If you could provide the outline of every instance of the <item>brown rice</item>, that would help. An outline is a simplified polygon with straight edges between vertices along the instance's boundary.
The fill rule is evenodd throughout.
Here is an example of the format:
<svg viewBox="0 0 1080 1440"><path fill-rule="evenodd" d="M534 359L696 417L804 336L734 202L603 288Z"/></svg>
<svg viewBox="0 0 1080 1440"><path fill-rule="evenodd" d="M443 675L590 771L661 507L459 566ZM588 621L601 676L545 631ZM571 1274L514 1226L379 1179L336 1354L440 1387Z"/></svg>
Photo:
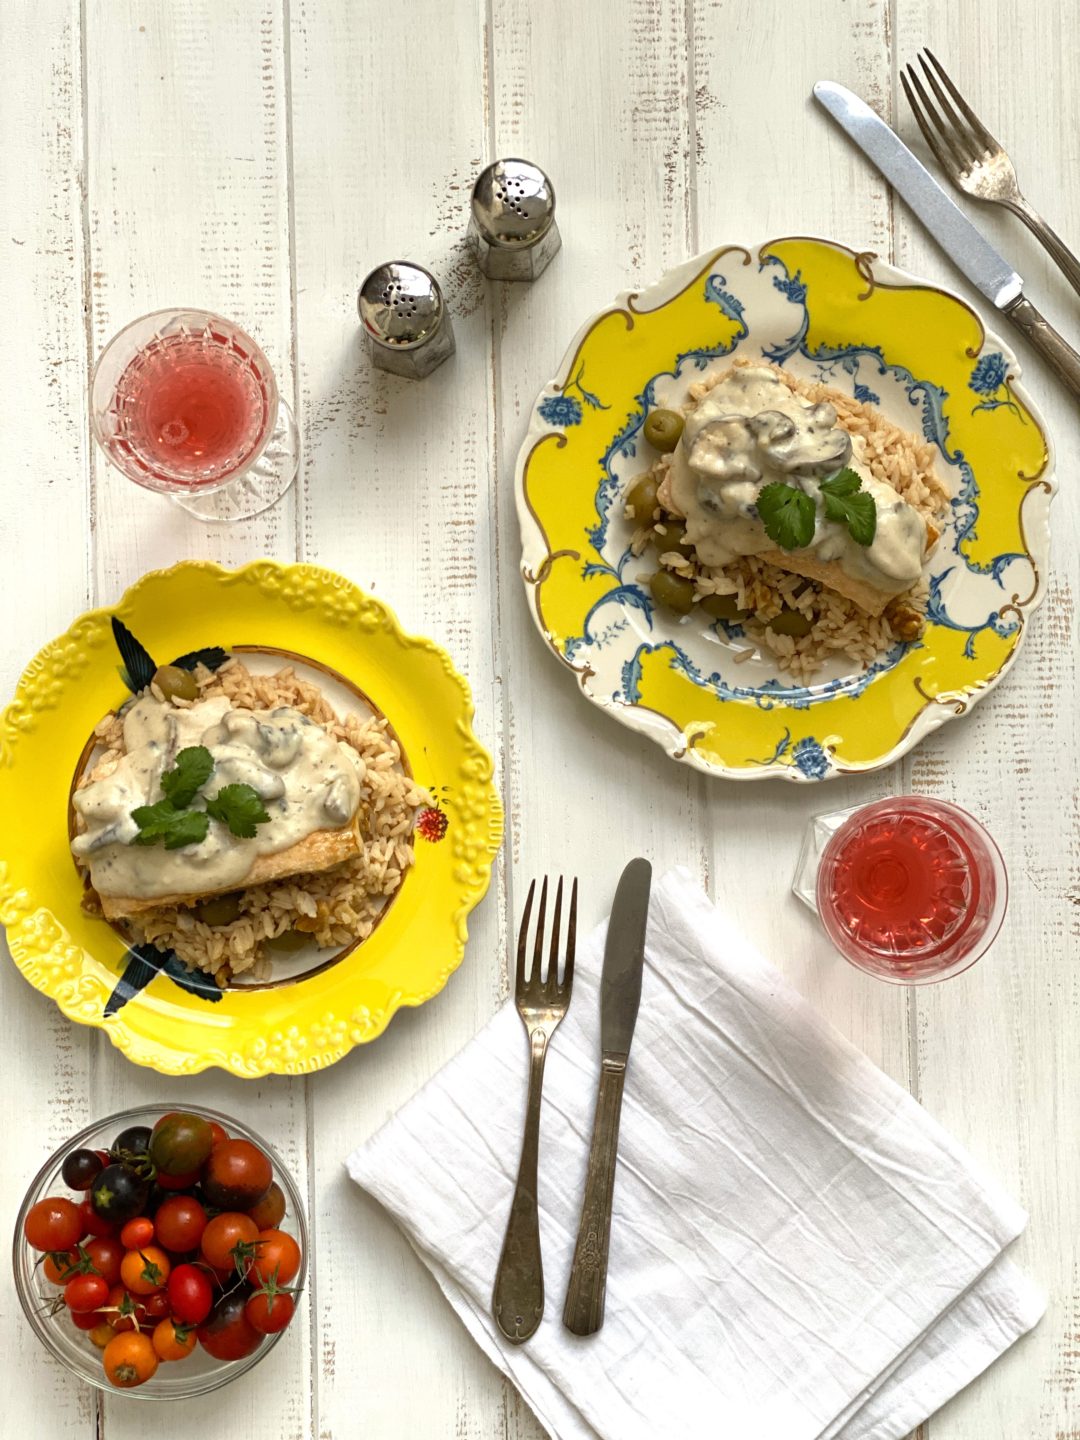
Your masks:
<svg viewBox="0 0 1080 1440"><path fill-rule="evenodd" d="M839 593L752 556L741 557L722 567L708 567L676 550L662 551L664 525L675 517L663 508L664 481L671 460L665 454L649 470L661 491L661 500L650 524L638 527L631 541L633 552L640 555L651 542L658 551L660 566L693 580L697 597L732 594L739 609L751 612L738 623L752 644L774 656L778 669L797 679L808 679L836 654L842 654L864 668L897 641L916 639L924 627L928 588L925 576L907 592L894 598L879 617L871 616ZM940 525L949 494L934 472L935 447L894 426L875 408L822 383L805 382L778 367L770 366L789 388L813 402L829 401L836 409L841 426L864 441L867 464L873 476L893 489L925 519ZM812 623L808 635L798 638L778 633L767 624L785 608L801 611ZM719 373L689 387L688 412L723 376ZM751 659L753 647L736 652L736 662ZM742 359L736 365L760 363Z"/></svg>
<svg viewBox="0 0 1080 1440"><path fill-rule="evenodd" d="M260 709L289 705L322 724L330 734L350 745L361 758L365 771L360 817L361 855L324 873L295 877L239 891L240 915L231 923L214 927L198 919L194 910L178 906L145 912L125 923L134 942L151 942L160 950L172 949L189 968L212 974L220 986L242 973L259 980L270 974L273 940L292 931L310 935L319 947L340 947L368 937L414 859L412 837L415 814L430 798L403 770L401 752L385 718L338 717L317 686L298 677L291 666L269 675L256 675L234 658L213 672L200 665L195 672L202 699L225 695L239 708ZM80 786L108 771L124 752L123 723L116 713L101 721L95 733L105 752L80 781ZM88 892L87 908L98 909L96 895Z"/></svg>

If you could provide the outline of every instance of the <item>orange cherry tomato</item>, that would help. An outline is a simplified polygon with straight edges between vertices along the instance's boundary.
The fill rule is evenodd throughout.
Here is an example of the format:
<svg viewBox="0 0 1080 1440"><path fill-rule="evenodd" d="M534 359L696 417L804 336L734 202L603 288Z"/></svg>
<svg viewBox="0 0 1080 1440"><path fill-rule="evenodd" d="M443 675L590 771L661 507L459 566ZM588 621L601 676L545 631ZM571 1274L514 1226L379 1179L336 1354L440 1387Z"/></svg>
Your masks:
<svg viewBox="0 0 1080 1440"><path fill-rule="evenodd" d="M144 1216L139 1216L130 1220L122 1227L119 1238L123 1246L128 1250L137 1250L153 1243L155 1233L153 1220Z"/></svg>
<svg viewBox="0 0 1080 1440"><path fill-rule="evenodd" d="M103 1361L106 1376L113 1385L119 1388L132 1388L150 1379L158 1369L159 1357L149 1336L136 1332L127 1332L115 1335L104 1348Z"/></svg>
<svg viewBox="0 0 1080 1440"><path fill-rule="evenodd" d="M247 1214L227 1211L214 1217L208 1222L201 1239L201 1253L206 1260L217 1272L239 1267L241 1274L245 1272L254 1253L253 1247L259 1236L258 1226Z"/></svg>
<svg viewBox="0 0 1080 1440"><path fill-rule="evenodd" d="M166 1361L178 1361L189 1355L195 1347L196 1341L195 1329L191 1326L181 1326L171 1318L163 1318L155 1328L152 1337L153 1347L159 1358Z"/></svg>
<svg viewBox="0 0 1080 1440"><path fill-rule="evenodd" d="M47 1280L56 1285L65 1285L80 1264L80 1257L78 1251L73 1249L68 1251L49 1252L44 1262L43 1272Z"/></svg>
<svg viewBox="0 0 1080 1440"><path fill-rule="evenodd" d="M168 1257L159 1246L149 1245L137 1250L127 1251L121 1263L121 1279L128 1291L137 1296L147 1296L162 1288L167 1281L171 1267Z"/></svg>
<svg viewBox="0 0 1080 1440"><path fill-rule="evenodd" d="M61 1251L74 1248L85 1232L79 1207L64 1197L49 1197L36 1203L28 1212L24 1224L24 1236L33 1248L43 1251Z"/></svg>
<svg viewBox="0 0 1080 1440"><path fill-rule="evenodd" d="M277 1229L268 1229L259 1233L255 1245L255 1256L251 1269L253 1278L266 1283L272 1280L279 1285L287 1285L298 1273L301 1263L301 1250L295 1239L287 1233Z"/></svg>
<svg viewBox="0 0 1080 1440"><path fill-rule="evenodd" d="M113 1337L115 1332L110 1324L106 1321L99 1321L88 1333L89 1338L96 1347L103 1350Z"/></svg>

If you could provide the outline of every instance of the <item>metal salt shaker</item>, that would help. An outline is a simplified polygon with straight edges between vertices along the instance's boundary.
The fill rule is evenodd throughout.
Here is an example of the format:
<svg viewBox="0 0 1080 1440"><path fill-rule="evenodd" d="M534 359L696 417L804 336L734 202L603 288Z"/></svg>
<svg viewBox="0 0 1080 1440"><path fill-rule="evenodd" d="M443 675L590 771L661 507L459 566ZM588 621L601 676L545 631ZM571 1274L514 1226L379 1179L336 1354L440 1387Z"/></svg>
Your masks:
<svg viewBox="0 0 1080 1440"><path fill-rule="evenodd" d="M376 367L410 378L423 378L454 352L455 344L450 320L439 284L426 269L411 262L393 261L378 266L364 279L358 294L358 310L371 360Z"/></svg>
<svg viewBox="0 0 1080 1440"><path fill-rule="evenodd" d="M475 252L480 269L489 278L501 280L533 280L543 271L560 248L561 238L555 220L555 195L550 180L540 168L518 157L495 161L481 173L473 189L467 241Z"/></svg>

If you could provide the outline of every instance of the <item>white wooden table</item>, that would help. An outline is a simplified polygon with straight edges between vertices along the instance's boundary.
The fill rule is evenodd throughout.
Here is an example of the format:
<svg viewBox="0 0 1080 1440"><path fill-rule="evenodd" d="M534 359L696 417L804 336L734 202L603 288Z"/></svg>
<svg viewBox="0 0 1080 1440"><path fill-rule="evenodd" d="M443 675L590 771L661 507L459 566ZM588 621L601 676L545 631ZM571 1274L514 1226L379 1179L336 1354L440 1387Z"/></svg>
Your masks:
<svg viewBox="0 0 1080 1440"><path fill-rule="evenodd" d="M519 585L511 470L527 407L581 320L620 290L714 244L815 232L878 251L917 273L965 288L911 218L808 100L815 78L838 78L913 131L897 103L896 68L929 42L1010 149L1030 196L1080 246L1080 76L1069 0L1019 9L1007 0L605 0L76 0L4 0L0 21L0 382L6 396L0 510L4 582L2 691L9 693L27 659L87 605L111 603L142 572L193 555L235 564L263 554L321 562L388 600L408 628L445 644L473 683L479 734L495 754L508 816L506 848L461 969L435 1003L397 1018L384 1038L314 1078L247 1083L215 1073L178 1083L131 1066L98 1033L72 1026L8 966L2 970L0 1222L10 1223L25 1183L48 1151L89 1119L137 1101L205 1101L245 1116L279 1145L309 1192L317 1262L303 1317L270 1366L185 1410L183 1433L275 1439L539 1440L537 1422L474 1347L394 1228L345 1178L341 1160L474 1033L506 994L506 941L528 877L554 864L583 876L584 921L599 920L629 853L691 866L810 1000L992 1167L1032 1212L1016 1254L1051 1296L1041 1327L922 1430L934 1440L1070 1440L1080 1435L1080 1258L1076 1229L1080 872L1077 832L1077 429L1073 405L1025 351L1026 375L1054 430L1061 474L1050 590L1013 674L967 721L949 725L893 770L830 789L721 784L680 768L585 704L534 633ZM305 445L299 485L278 509L232 530L209 529L109 470L87 439L87 368L106 340L131 317L175 301L215 309L247 325L264 345L297 412ZM989 959L949 984L905 993L849 969L785 890L807 816L902 789L938 794L971 807L1000 839L1013 880L1007 927ZM487 287L462 247L470 183L485 160L507 152L537 159L557 184L564 252L534 287ZM19 1317L11 1283L0 1286L4 1434L106 1440L172 1432L176 1416L64 1383ZM369 265L401 255L427 264L445 281L459 344L456 359L421 384L372 373L359 346L354 292ZM1006 246L1038 302L1077 340L1077 303L1020 226L980 210L977 220Z"/></svg>

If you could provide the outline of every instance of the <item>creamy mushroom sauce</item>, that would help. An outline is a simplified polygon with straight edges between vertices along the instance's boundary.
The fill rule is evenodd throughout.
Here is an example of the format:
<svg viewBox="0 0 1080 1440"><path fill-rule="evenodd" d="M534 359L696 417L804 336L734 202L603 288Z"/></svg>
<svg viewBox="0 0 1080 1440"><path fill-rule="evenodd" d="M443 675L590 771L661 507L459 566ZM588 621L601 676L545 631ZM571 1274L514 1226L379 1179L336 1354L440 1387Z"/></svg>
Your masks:
<svg viewBox="0 0 1080 1440"><path fill-rule="evenodd" d="M762 487L777 480L803 489L815 502L817 512L814 539L802 552L824 562L835 561L846 574L891 595L908 589L921 575L927 537L925 522L891 487L873 478L866 464L863 440L838 427L836 409L826 402L812 403L793 392L769 368L736 367L710 390L687 416L682 439L672 457L670 495L686 519L686 536L705 565L719 568L738 556L778 549L766 533L755 506ZM847 465L858 471L877 508L876 534L870 547L854 542L846 526L826 520L820 483Z"/></svg>
<svg viewBox="0 0 1080 1440"><path fill-rule="evenodd" d="M145 899L160 895L211 893L243 882L258 854L280 851L318 831L341 829L354 819L360 802L363 768L359 755L301 712L287 706L261 712L234 708L226 697L216 697L183 709L146 695L133 702L122 716L126 753L111 772L74 793L71 801L87 828L72 840L72 851L90 865L92 886L101 894ZM201 794L210 799L227 784L245 783L257 791L270 817L250 840L235 837L223 823L212 819L203 842L168 852L163 845L143 846L129 844L139 832L131 811L162 798L160 775L173 766L179 749L204 744L216 765Z"/></svg>

